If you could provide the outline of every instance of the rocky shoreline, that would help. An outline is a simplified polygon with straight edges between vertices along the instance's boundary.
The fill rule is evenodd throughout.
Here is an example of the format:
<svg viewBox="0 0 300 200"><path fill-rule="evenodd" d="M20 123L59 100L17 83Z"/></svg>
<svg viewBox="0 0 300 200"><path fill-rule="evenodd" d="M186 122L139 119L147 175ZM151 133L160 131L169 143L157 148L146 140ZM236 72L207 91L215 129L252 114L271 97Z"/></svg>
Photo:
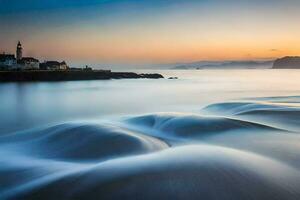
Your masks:
<svg viewBox="0 0 300 200"><path fill-rule="evenodd" d="M77 70L59 71L40 70L36 71L0 71L0 82L17 82L52 81L66 81L89 80L99 80L122 79L156 79L165 78L160 74L155 73L151 74L139 74L131 72L115 72L96 70L86 70L88 71L81 70L75 71Z"/></svg>

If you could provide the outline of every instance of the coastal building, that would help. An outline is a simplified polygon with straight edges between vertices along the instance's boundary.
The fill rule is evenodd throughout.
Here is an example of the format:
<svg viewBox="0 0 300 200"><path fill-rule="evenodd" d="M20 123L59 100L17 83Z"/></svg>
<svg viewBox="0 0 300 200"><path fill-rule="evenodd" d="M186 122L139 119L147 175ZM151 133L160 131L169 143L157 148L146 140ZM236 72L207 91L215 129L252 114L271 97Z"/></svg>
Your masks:
<svg viewBox="0 0 300 200"><path fill-rule="evenodd" d="M20 60L18 60L18 64L19 68L26 70L32 70L39 69L40 64L38 59L37 59L30 57L24 57Z"/></svg>
<svg viewBox="0 0 300 200"><path fill-rule="evenodd" d="M34 70L39 69L39 60L32 57L23 57L23 49L22 45L20 41L19 40L17 46L16 50L16 54L17 66L16 68L24 70Z"/></svg>
<svg viewBox="0 0 300 200"><path fill-rule="evenodd" d="M3 69L11 69L16 68L17 61L16 60L15 55L11 54L7 54L3 53L4 54L0 54L0 68Z"/></svg>
<svg viewBox="0 0 300 200"><path fill-rule="evenodd" d="M19 41L16 48L16 57L12 54L4 54L6 53L0 54L0 69L3 70L11 70L15 69L28 70L34 70L39 69L39 60L31 57L23 57L23 48L21 42Z"/></svg>
<svg viewBox="0 0 300 200"><path fill-rule="evenodd" d="M16 57L17 61L20 61L22 58L23 54L23 50L22 45L20 41L18 41L16 52Z"/></svg>
<svg viewBox="0 0 300 200"><path fill-rule="evenodd" d="M40 64L40 69L43 70L68 70L69 68L65 61L61 62L55 61L45 61L45 62Z"/></svg>
<svg viewBox="0 0 300 200"><path fill-rule="evenodd" d="M13 54L0 54L0 70L11 70L15 69L22 70L40 70L38 69L45 70L67 70L70 68L69 67L65 61L61 62L55 61L45 61L44 63L40 63L38 59L31 57L23 57L23 47L20 41L18 41L16 48L16 56Z"/></svg>

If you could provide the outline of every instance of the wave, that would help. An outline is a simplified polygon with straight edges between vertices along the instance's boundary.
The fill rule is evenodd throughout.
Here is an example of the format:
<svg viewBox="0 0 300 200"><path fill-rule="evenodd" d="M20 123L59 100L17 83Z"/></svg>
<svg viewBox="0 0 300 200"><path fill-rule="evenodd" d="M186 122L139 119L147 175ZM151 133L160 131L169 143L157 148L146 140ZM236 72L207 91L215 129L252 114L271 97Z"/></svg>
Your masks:
<svg viewBox="0 0 300 200"><path fill-rule="evenodd" d="M242 102L233 102L219 103L207 106L202 111L207 114L211 114L224 116L231 117L238 119L250 121L257 123L261 123L268 126L276 127L280 129L285 129L298 132L300 129L299 121L300 119L300 102L296 102L295 97L291 97L290 102L287 96L282 99L276 97L274 102L273 98L264 98L263 102L261 98L257 100ZM270 101L266 100L270 99Z"/></svg>
<svg viewBox="0 0 300 200"><path fill-rule="evenodd" d="M19 132L0 137L0 199L182 199L222 199L226 200L253 199L300 199L300 136L297 131L299 115L295 97L289 104L285 96L284 103L277 97L275 101L266 99L253 99L245 101L220 103L208 106L198 113L191 114L183 113L163 113L132 117L118 121L91 123L67 123Z"/></svg>
<svg viewBox="0 0 300 200"><path fill-rule="evenodd" d="M167 144L155 138L135 133L131 131L110 125L74 124L62 124L39 131L27 132L5 137L0 139L0 143L6 142L10 142L9 149L14 147L32 156L43 158L65 159L76 160L87 160L111 158L117 156L122 156L146 153L160 150L167 148Z"/></svg>
<svg viewBox="0 0 300 200"><path fill-rule="evenodd" d="M252 199L256 197L255 199L298 199L300 188L300 178L299 171L280 162L255 154L228 148L208 145L190 145L186 146L173 148L156 153L125 158L121 158L93 164L87 164L79 166L71 165L62 169L61 163L56 163L48 162L53 169L53 165L62 172L49 173L49 169L37 168L41 171L46 171L46 177L39 177L33 182L26 183L25 186L19 186L10 193L20 192L18 198L23 199L92 199L96 198L101 199L134 199L138 197L142 199L152 199L156 198L161 199L197 199L201 198L208 199ZM27 190L21 191L22 187ZM36 182L40 184L37 187ZM214 193L217 189L218 193Z"/></svg>
<svg viewBox="0 0 300 200"><path fill-rule="evenodd" d="M148 133L157 137L165 138L178 139L194 139L212 136L219 134L222 134L230 132L238 132L242 133L252 131L262 132L273 131L280 131L280 129L265 125L241 120L224 117L213 117L197 115L188 115L182 114L178 115L162 114L158 114L154 115L147 115L129 119L126 121L130 128L134 130L139 130Z"/></svg>

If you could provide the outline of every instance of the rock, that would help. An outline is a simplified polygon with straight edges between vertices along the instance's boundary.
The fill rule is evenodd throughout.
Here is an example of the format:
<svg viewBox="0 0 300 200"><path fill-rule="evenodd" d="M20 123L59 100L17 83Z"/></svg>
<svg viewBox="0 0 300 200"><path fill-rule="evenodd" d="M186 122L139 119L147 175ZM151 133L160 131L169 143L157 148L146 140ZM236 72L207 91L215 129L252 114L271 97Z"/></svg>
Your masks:
<svg viewBox="0 0 300 200"><path fill-rule="evenodd" d="M155 79L165 78L160 74L156 73L152 74L139 74L140 78Z"/></svg>

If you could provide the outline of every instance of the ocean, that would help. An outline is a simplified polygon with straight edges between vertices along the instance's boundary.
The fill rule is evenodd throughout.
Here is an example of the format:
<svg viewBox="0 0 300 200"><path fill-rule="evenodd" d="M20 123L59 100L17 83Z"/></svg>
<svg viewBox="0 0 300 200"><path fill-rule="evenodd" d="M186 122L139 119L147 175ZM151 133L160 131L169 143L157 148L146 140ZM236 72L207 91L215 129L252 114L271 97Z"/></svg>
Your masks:
<svg viewBox="0 0 300 200"><path fill-rule="evenodd" d="M0 83L0 199L193 199L223 199L227 200L254 199L300 199L300 70L244 70L138 70L139 73L156 72L164 75L165 79L114 80L25 83ZM178 79L168 79L168 77L178 77Z"/></svg>

